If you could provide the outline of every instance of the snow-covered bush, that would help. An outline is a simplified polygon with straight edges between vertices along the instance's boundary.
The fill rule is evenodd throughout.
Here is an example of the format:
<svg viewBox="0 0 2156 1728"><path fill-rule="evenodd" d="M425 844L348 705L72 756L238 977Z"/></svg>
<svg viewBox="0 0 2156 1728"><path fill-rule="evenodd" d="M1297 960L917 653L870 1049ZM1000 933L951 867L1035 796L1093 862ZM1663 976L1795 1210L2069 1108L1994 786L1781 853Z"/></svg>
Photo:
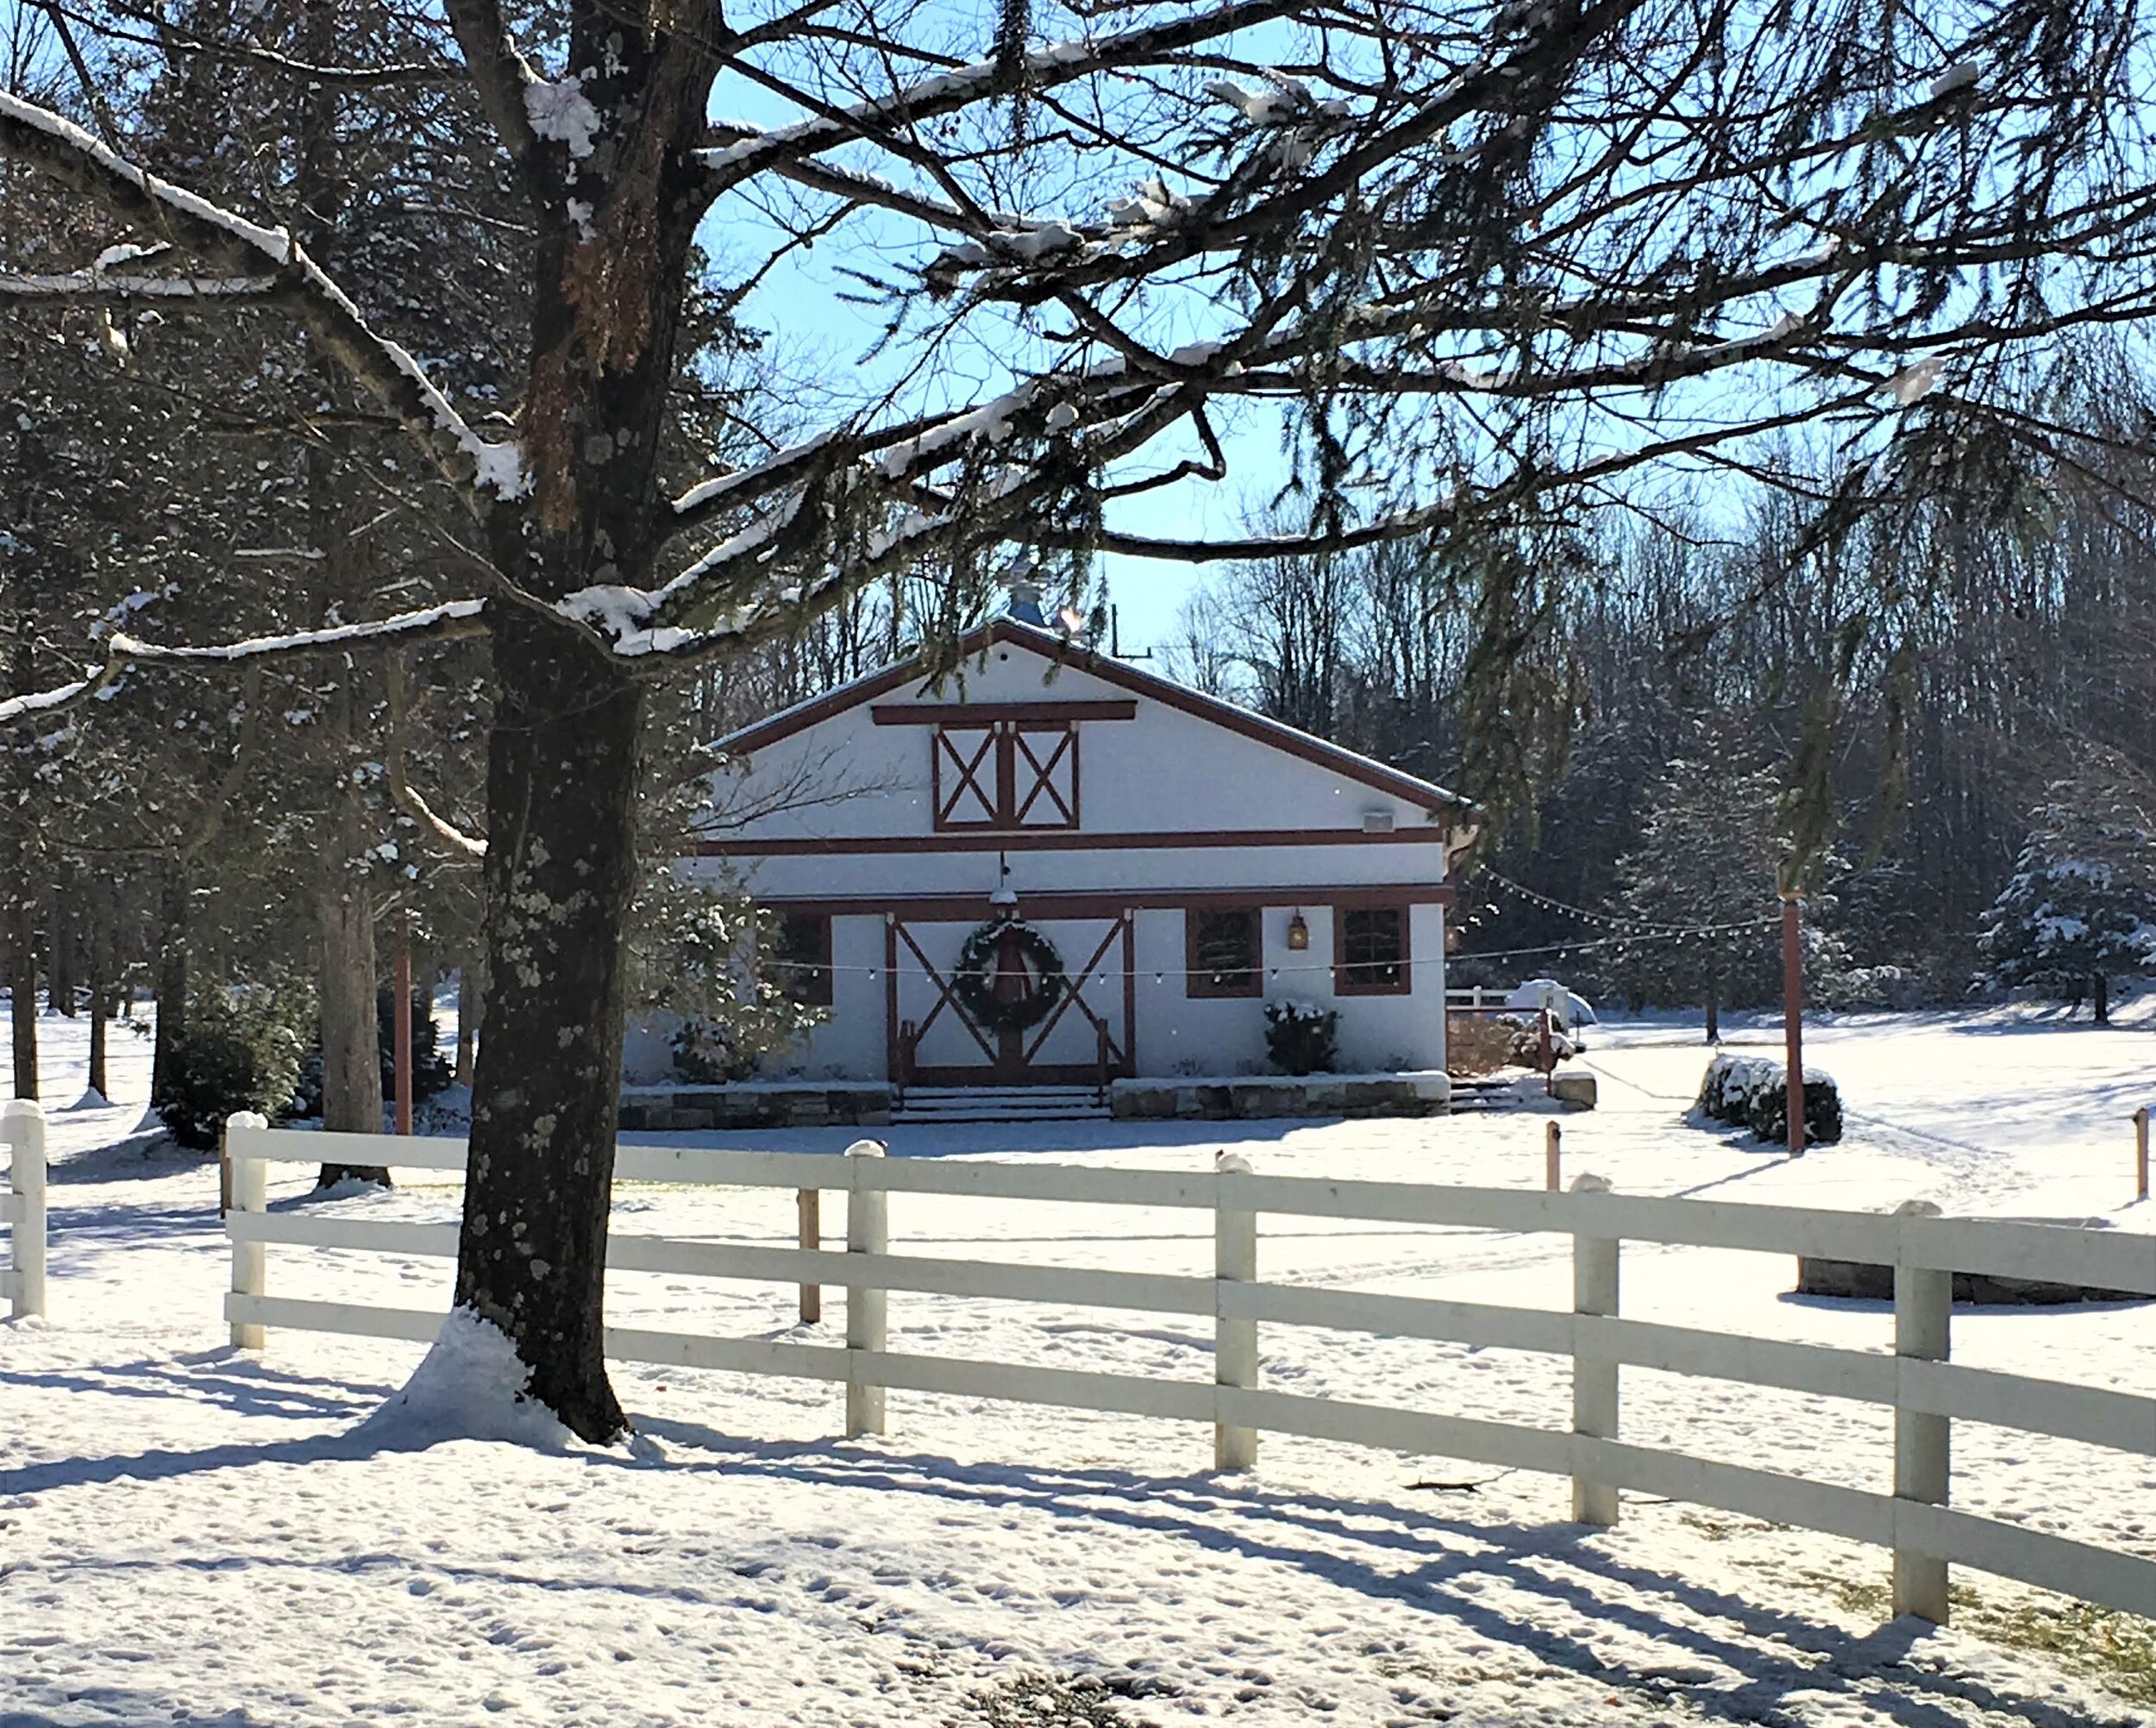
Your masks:
<svg viewBox="0 0 2156 1728"><path fill-rule="evenodd" d="M1843 1133L1842 1111L1837 1086L1830 1076L1820 1071L1806 1068L1804 1086L1805 1140L1807 1144L1838 1143ZM1783 1066L1776 1063L1772 1078L1752 1090L1745 1121L1755 1137L1778 1143L1786 1143L1789 1130L1787 1084Z"/></svg>
<svg viewBox="0 0 2156 1728"><path fill-rule="evenodd" d="M1707 1068L1696 1102L1697 1110L1713 1120L1739 1123L1747 1118L1752 1093L1779 1066L1768 1059L1722 1054L1715 1056Z"/></svg>
<svg viewBox="0 0 2156 1728"><path fill-rule="evenodd" d="M740 1048L727 1025L694 1017L684 1021L671 1037L672 1063L675 1078L689 1085L722 1085L745 1080L755 1072L755 1053Z"/></svg>
<svg viewBox="0 0 2156 1728"><path fill-rule="evenodd" d="M1320 1008L1313 1004L1283 999L1268 1003L1264 1010L1268 1056L1273 1067L1282 1074L1297 1074L1333 1071L1338 1066L1337 1035L1338 1011Z"/></svg>
<svg viewBox="0 0 2156 1728"><path fill-rule="evenodd" d="M1762 1139L1787 1139L1787 1089L1784 1064L1771 1058L1722 1055L1714 1057L1704 1075L1696 1104L1697 1111L1712 1119L1745 1127ZM1826 1072L1807 1067L1804 1071L1805 1112L1808 1143L1828 1143L1840 1139L1843 1130L1842 1112L1837 1084Z"/></svg>
<svg viewBox="0 0 2156 1728"><path fill-rule="evenodd" d="M292 1099L299 1069L300 1042L282 1018L263 1004L228 1001L216 996L190 1003L187 1024L172 1043L164 1075L151 1104L178 1144L199 1152L216 1149L224 1118L234 1111L252 1111L268 1115L282 1115Z"/></svg>

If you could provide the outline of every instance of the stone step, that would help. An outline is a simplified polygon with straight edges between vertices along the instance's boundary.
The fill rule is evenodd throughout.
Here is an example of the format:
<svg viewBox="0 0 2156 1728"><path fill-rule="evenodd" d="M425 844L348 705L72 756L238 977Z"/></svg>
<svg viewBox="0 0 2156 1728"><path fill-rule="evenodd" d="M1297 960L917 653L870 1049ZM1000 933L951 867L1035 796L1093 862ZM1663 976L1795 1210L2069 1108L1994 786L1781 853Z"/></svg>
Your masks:
<svg viewBox="0 0 2156 1728"><path fill-rule="evenodd" d="M1095 1088L1086 1086L984 1086L981 1087L917 1087L906 1089L892 1114L893 1122L914 1124L1093 1119L1106 1119L1110 1113Z"/></svg>

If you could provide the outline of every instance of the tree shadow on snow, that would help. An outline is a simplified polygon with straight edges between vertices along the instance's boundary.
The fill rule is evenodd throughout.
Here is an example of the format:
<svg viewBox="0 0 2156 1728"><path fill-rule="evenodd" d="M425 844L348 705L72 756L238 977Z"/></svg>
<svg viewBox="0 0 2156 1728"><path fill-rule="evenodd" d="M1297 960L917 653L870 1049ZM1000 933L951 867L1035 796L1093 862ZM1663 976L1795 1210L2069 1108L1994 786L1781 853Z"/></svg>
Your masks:
<svg viewBox="0 0 2156 1728"><path fill-rule="evenodd" d="M1388 1501L1321 1499L1206 1475L1163 1478L1096 1467L1058 1468L967 1463L935 1455L857 1451L823 1443L755 1443L679 1420L639 1418L643 1435L712 1456L667 1461L652 1449L620 1465L818 1483L837 1488L934 1496L993 1513L1021 1512L1163 1537L1316 1575L1349 1593L1403 1602L1451 1626L1432 1628L1428 1676L1444 1680L1445 1651L1483 1639L1660 1707L1674 1705L1708 1719L1802 1728L1789 1694L1828 1695L1909 1728L1969 1728L1968 1708L2026 1728L2110 1728L2135 1720L2126 1709L2108 1719L2066 1704L2004 1693L1979 1677L1908 1659L1930 1629L1902 1618L1861 1636L1798 1611L1771 1606L1633 1557L1624 1532L1448 1517ZM1482 1598L1494 1585L1514 1598L1504 1606ZM1658 1660L1634 1656L1643 1641Z"/></svg>

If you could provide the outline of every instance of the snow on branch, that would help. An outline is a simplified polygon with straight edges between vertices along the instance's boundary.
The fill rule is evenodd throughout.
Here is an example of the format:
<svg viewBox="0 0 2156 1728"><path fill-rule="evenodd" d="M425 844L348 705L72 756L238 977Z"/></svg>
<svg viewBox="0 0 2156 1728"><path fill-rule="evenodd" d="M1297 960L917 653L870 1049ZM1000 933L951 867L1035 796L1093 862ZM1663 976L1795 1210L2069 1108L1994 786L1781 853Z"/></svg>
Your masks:
<svg viewBox="0 0 2156 1728"><path fill-rule="evenodd" d="M907 124L957 111L1020 88L1033 95L1119 66L1143 64L1291 14L1302 0L1242 0L1238 3L1193 8L1182 19L1094 41L1051 43L1013 62L995 57L926 76L887 95L784 128L759 130L742 128L737 141L701 153L709 174L705 194L712 198L759 172L818 154L856 139L873 139Z"/></svg>
<svg viewBox="0 0 2156 1728"><path fill-rule="evenodd" d="M0 274L0 303L16 306L66 305L93 304L259 303L274 297L281 286L279 278L269 276L200 278L110 274L95 269L58 274Z"/></svg>
<svg viewBox="0 0 2156 1728"><path fill-rule="evenodd" d="M405 349L371 329L352 301L283 229L265 228L143 170L57 113L0 91L0 154L19 160L91 198L111 214L146 231L160 234L232 279L252 275L266 263L275 267L282 301L291 305L302 325L354 379L380 400L459 485L470 487L479 505L523 498L532 487L521 453L513 443L492 443L478 436Z"/></svg>
<svg viewBox="0 0 2156 1728"><path fill-rule="evenodd" d="M94 698L109 698L121 677L134 666L235 667L303 656L358 646L446 640L482 634L487 629L484 600L466 598L373 621L213 645L171 645L147 642L120 632L107 636L104 665L85 677L53 689L0 701L0 725L59 711Z"/></svg>

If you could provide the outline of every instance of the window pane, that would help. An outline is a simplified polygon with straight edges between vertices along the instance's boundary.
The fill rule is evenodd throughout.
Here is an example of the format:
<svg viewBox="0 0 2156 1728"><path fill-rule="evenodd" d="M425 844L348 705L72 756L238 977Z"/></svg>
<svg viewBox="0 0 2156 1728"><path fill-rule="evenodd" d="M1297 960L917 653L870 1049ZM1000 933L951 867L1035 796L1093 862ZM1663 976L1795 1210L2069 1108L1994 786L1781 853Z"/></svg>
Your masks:
<svg viewBox="0 0 2156 1728"><path fill-rule="evenodd" d="M1403 987L1405 959L1405 914L1400 908L1369 908L1344 910L1342 919L1342 962L1348 988L1363 991L1395 990Z"/></svg>
<svg viewBox="0 0 2156 1728"><path fill-rule="evenodd" d="M815 914L787 914L781 917L774 955L776 980L782 990L799 1002L826 1007L832 1004L831 922L828 916Z"/></svg>
<svg viewBox="0 0 2156 1728"><path fill-rule="evenodd" d="M1241 995L1259 992L1259 936L1257 913L1252 909L1189 912L1189 992L1202 995Z"/></svg>

